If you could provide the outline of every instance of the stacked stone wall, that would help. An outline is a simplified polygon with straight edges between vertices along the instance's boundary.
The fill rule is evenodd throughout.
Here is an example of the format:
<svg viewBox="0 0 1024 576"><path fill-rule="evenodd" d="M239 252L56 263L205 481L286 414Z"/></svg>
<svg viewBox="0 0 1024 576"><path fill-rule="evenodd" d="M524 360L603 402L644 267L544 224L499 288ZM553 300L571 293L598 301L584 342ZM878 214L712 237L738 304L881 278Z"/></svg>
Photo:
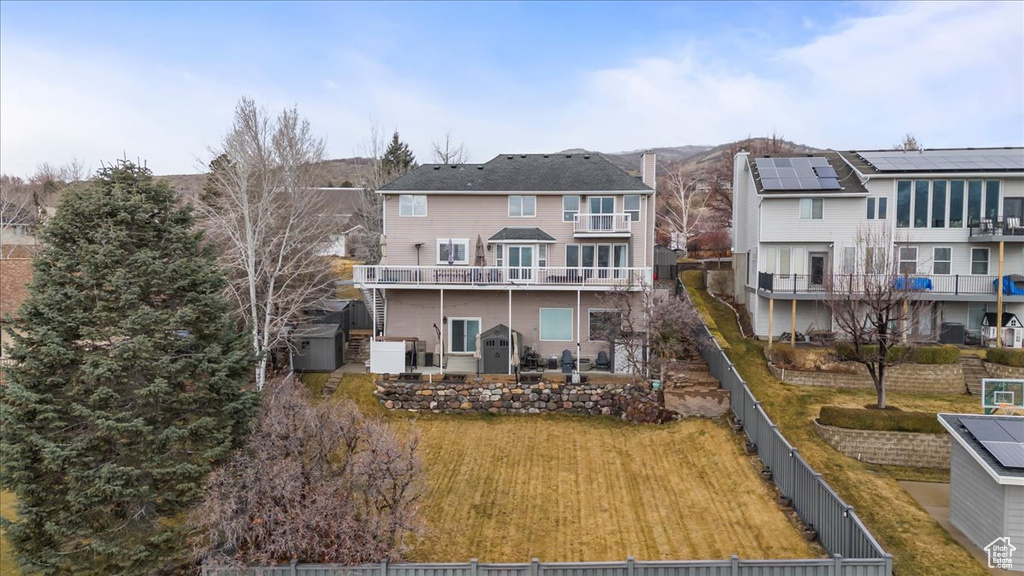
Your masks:
<svg viewBox="0 0 1024 576"><path fill-rule="evenodd" d="M814 420L815 431L831 446L848 457L871 463L911 467L948 469L950 464L950 436L946 434L936 434L901 432L856 430L823 425Z"/></svg>
<svg viewBox="0 0 1024 576"><path fill-rule="evenodd" d="M952 395L965 393L966 389L962 365L958 363L941 365L905 364L889 367L886 376L886 390L890 392ZM874 384L865 366L855 363L845 362L839 364L843 371L809 371L784 369L769 363L769 369L776 378L790 384L813 386L822 386L834 388L874 389Z"/></svg>

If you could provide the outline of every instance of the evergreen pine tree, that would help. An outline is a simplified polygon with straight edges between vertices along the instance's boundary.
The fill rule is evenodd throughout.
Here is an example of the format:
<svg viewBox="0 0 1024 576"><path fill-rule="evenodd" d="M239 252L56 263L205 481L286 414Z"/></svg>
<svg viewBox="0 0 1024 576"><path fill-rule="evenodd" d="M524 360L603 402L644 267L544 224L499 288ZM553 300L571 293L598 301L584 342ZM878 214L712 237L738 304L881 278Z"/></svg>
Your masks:
<svg viewBox="0 0 1024 576"><path fill-rule="evenodd" d="M242 388L252 374L253 358L245 337L237 332L224 296L225 281L186 208L179 207L168 185L154 181L150 171L126 161L100 170L94 180L71 187L42 231L44 246L34 265L34 278L13 333L6 387L0 388L1 486L16 493L18 520L9 526L8 535L27 574L149 574L179 562L184 511L200 497L203 482L213 466L229 457L243 440L256 404L254 395Z"/></svg>
<svg viewBox="0 0 1024 576"><path fill-rule="evenodd" d="M382 171L391 179L404 174L412 168L416 166L415 158L407 143L400 140L399 133L395 131L387 149L381 158L381 163Z"/></svg>

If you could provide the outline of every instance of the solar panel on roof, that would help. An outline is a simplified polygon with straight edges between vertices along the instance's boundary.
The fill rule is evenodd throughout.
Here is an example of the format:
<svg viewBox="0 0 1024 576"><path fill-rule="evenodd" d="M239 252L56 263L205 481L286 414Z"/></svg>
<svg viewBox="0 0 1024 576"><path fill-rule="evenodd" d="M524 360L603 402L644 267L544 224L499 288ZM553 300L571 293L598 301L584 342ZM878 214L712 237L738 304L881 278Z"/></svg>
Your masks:
<svg viewBox="0 0 1024 576"><path fill-rule="evenodd" d="M840 190L841 188L835 171L824 157L812 157L778 158L756 158L755 162L763 190L798 190L803 191L826 190Z"/></svg>
<svg viewBox="0 0 1024 576"><path fill-rule="evenodd" d="M960 418L960 422L983 447L1002 465L1009 468L1024 468L1024 419L1019 420L970 418Z"/></svg>
<svg viewBox="0 0 1024 576"><path fill-rule="evenodd" d="M1024 149L1016 148L1015 149L979 150L935 150L913 151L866 151L857 153L879 171L933 171L974 169L979 170L1024 170Z"/></svg>
<svg viewBox="0 0 1024 576"><path fill-rule="evenodd" d="M830 166L823 166L821 167L815 167L814 171L819 178L838 178L836 171Z"/></svg>

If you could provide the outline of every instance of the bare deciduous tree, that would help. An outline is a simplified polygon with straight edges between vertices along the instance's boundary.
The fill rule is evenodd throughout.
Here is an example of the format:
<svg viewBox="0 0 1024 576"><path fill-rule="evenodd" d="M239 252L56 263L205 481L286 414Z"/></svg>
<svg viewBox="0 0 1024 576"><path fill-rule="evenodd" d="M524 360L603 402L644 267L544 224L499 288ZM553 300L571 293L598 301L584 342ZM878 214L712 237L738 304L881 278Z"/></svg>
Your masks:
<svg viewBox="0 0 1024 576"><path fill-rule="evenodd" d="M446 131L443 141L432 141L432 156L435 163L442 164L464 164L470 162L470 153L463 142L455 146L452 140L452 132L450 129Z"/></svg>
<svg viewBox="0 0 1024 576"><path fill-rule="evenodd" d="M267 378L268 354L289 342L289 328L305 311L329 294L333 283L329 262L319 255L330 245L340 225L332 211L325 209L325 198L316 191L325 154L323 141L315 137L308 122L300 118L296 109L284 110L274 121L252 100L243 97L236 108L234 124L222 144L210 150L214 158L203 198L198 207L209 236L219 247L223 264L228 271L231 291L250 332L253 349L259 360L256 369L256 386L261 389Z"/></svg>
<svg viewBox="0 0 1024 576"><path fill-rule="evenodd" d="M371 125L369 138L364 142L361 153L370 160L363 168L361 176L361 183L363 190L358 208L346 228L355 228L349 240L354 257L369 264L379 263L382 257L381 236L383 232L383 197L377 190L405 173L414 166L401 161L395 163L389 154L393 149L396 142L407 148L399 139L396 130L390 140L378 124Z"/></svg>
<svg viewBox="0 0 1024 576"><path fill-rule="evenodd" d="M923 150L923 147L912 133L907 133L901 143L893 146L893 150L910 151L916 151Z"/></svg>
<svg viewBox="0 0 1024 576"><path fill-rule="evenodd" d="M888 368L904 362L912 352L914 342L912 335L917 331L913 319L927 317L931 312L931 304L918 298L916 281L914 277L916 261L900 263L899 250L908 241L885 226L863 226L857 232L854 246L846 248L854 251L855 259L842 262L843 268L838 273L824 277L825 302L840 333L839 338L850 340L846 359L865 365L876 388L878 408L885 408L885 387Z"/></svg>
<svg viewBox="0 0 1024 576"><path fill-rule="evenodd" d="M190 514L190 522L198 531L192 547L197 557L219 565L273 565L295 559L304 562L355 564L401 559L407 537L420 529L416 506L423 490L415 436L404 440L382 420L364 417L352 403L313 402L304 388L290 381L275 381L268 384L260 417L244 449L227 465L209 476L204 501Z"/></svg>
<svg viewBox="0 0 1024 576"><path fill-rule="evenodd" d="M596 331L601 339L606 340L621 350L625 361L634 377L648 372L649 363L653 362L659 373L663 362L681 357L688 347L700 344L701 330L701 320L688 300L677 297L669 290L647 282L642 290L630 292L624 288L614 290L600 296L603 305L609 310L601 317Z"/></svg>
<svg viewBox="0 0 1024 576"><path fill-rule="evenodd" d="M664 210L663 216L674 235L679 237L681 248L685 257L688 240L701 230L702 220L707 213L705 209L709 198L709 194L697 194L699 184L707 180L703 172L693 175L684 170L682 165L677 165L674 169L670 170L666 178L668 193L665 197Z"/></svg>

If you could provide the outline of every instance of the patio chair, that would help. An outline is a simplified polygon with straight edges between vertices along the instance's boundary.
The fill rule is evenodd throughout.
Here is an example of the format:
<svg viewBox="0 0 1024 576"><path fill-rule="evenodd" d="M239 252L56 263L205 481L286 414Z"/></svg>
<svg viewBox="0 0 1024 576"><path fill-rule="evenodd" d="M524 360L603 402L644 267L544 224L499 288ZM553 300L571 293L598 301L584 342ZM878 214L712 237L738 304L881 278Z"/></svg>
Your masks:
<svg viewBox="0 0 1024 576"><path fill-rule="evenodd" d="M609 359L608 354L604 351L599 351L596 361L594 364L594 368L600 370L610 370L611 368Z"/></svg>

